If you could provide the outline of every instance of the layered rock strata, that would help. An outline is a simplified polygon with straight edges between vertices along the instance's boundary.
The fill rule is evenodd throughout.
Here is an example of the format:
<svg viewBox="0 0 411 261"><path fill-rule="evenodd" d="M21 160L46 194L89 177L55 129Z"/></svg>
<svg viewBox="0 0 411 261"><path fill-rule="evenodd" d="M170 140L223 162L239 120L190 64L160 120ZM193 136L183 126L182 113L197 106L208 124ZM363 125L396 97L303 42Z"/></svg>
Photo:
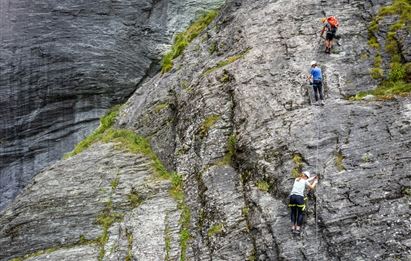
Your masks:
<svg viewBox="0 0 411 261"><path fill-rule="evenodd" d="M125 215L110 226L104 254L100 259L109 260L129 255L138 260L405 260L411 259L411 203L411 175L410 152L411 104L409 95L390 100L352 101L347 98L359 91L374 88L378 82L371 79L369 71L373 63L366 32L373 15L385 1L341 1L331 6L324 1L311 0L298 4L288 1L244 1L227 2L217 20L187 48L181 57L175 60L174 69L169 73L153 76L128 100L117 121L116 128L125 128L150 138L151 145L163 162L182 176L185 208L169 194L170 181L150 181L150 169L142 168L150 161L142 157L112 150L112 144L98 144L68 161L63 161L37 176L35 180L0 217L0 224L5 227L0 232L2 260L57 246L61 247L50 254L37 252L39 259L68 260L80 247L89 249L85 255L93 260L98 259L99 246L93 242L104 232L96 223L106 201L98 198L113 196L112 208ZM288 197L293 181L292 172L300 166L321 178L318 188L309 202L302 236L298 239L290 234ZM76 231L71 234L60 231L72 216L61 213L82 210L84 197L79 193L60 192L73 202L56 212L40 208L42 200L58 198L48 193L54 185L72 190L78 185L58 185L76 174L79 180L100 179L100 186L85 183L83 188L93 195L87 202L95 206L92 212L74 225ZM323 54L322 40L318 38L319 22L324 13L339 16L343 25L339 30L342 39L331 55ZM306 77L311 60L317 60L323 69L326 103L323 107L313 106ZM131 188L145 196L144 202L131 210L124 203ZM120 189L112 190L106 185L106 194L98 192L114 175L119 170ZM45 230L33 228L38 222L27 214L42 212L38 217ZM79 236L84 235L89 240L80 244ZM85 174L83 168L92 164L92 168ZM39 242L29 242L36 234ZM188 216L189 237L186 233L186 224ZM35 197L41 187L43 192ZM91 154L100 159L91 159ZM32 204L23 204L30 199Z"/></svg>

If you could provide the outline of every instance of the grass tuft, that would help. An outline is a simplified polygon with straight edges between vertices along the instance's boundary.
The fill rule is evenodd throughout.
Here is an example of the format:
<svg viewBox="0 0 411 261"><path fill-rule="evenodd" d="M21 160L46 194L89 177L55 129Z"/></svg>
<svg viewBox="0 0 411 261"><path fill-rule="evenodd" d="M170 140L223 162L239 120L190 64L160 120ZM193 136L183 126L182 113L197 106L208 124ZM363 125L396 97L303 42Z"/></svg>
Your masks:
<svg viewBox="0 0 411 261"><path fill-rule="evenodd" d="M336 155L335 162L336 166L339 172L340 171L346 170L346 169L343 163L344 157L344 156L341 151L338 151Z"/></svg>
<svg viewBox="0 0 411 261"><path fill-rule="evenodd" d="M170 51L166 53L162 60L162 70L161 68L162 73L169 72L173 67L173 60L182 54L182 53L189 43L199 35L215 18L219 13L215 10L211 10L200 16L198 20L197 20L189 26L185 32L180 33L176 35L175 39Z"/></svg>
<svg viewBox="0 0 411 261"><path fill-rule="evenodd" d="M143 201L143 200L138 193L133 187L131 191L127 196L129 202L131 207L133 208L137 208Z"/></svg>
<svg viewBox="0 0 411 261"><path fill-rule="evenodd" d="M213 225L207 232L208 237L211 237L217 234L221 234L223 230L224 226L223 224L215 224L217 225Z"/></svg>
<svg viewBox="0 0 411 261"><path fill-rule="evenodd" d="M352 100L360 100L369 95L373 95L382 100L392 99L397 95L408 95L411 91L411 70L408 65L401 60L401 50L400 50L397 38L397 32L403 29L406 25L411 23L411 2L408 0L393 0L391 5L386 6L380 9L377 16L372 20L368 28L369 34L369 39L368 43L370 47L376 49L377 53L374 59L374 67L370 70L370 74L373 79L382 79L378 86L374 90L362 91L349 99ZM391 59L390 68L388 72L384 72L382 67L383 63L381 53L383 51L376 37L377 34L386 34L385 50L390 55ZM389 28L388 32L380 32L379 26L378 22L385 16L396 16L397 20Z"/></svg>
<svg viewBox="0 0 411 261"><path fill-rule="evenodd" d="M294 178L296 178L300 176L304 165L303 163L303 159L301 154L297 153L295 153L292 158L294 165L293 169L291 171L291 176Z"/></svg>
<svg viewBox="0 0 411 261"><path fill-rule="evenodd" d="M220 116L218 115L212 115L207 117L206 117L202 124L201 125L199 129L199 134L201 138L203 138L207 136L210 128L220 119Z"/></svg>
<svg viewBox="0 0 411 261"><path fill-rule="evenodd" d="M132 261L133 259L132 249L133 241L133 234L126 229L127 240L128 242L127 256L125 257L125 261Z"/></svg>
<svg viewBox="0 0 411 261"><path fill-rule="evenodd" d="M94 143L99 140L100 140L104 132L111 127L112 127L115 122L116 118L118 115L121 105L117 105L110 109L108 113L100 119L100 124L98 128L90 135L87 137L76 146L72 152L65 154L64 159L70 158L71 157L80 153L89 147Z"/></svg>
<svg viewBox="0 0 411 261"><path fill-rule="evenodd" d="M263 180L260 180L256 182L256 185L259 190L264 192L268 192L270 188L270 186L268 182Z"/></svg>
<svg viewBox="0 0 411 261"><path fill-rule="evenodd" d="M167 103L160 103L162 104L157 104L154 109L154 110L156 113L160 113L161 112L169 107L169 104Z"/></svg>
<svg viewBox="0 0 411 261"><path fill-rule="evenodd" d="M252 48L247 48L247 49L236 55L228 57L228 58L219 62L214 66L208 69L203 72L203 75L207 75L217 70L218 69L228 65L244 57L251 49Z"/></svg>
<svg viewBox="0 0 411 261"><path fill-rule="evenodd" d="M233 134L229 136L227 143L227 152L223 158L218 163L217 161L217 165L222 166L226 165L230 165L233 163L233 159L235 155L236 151L236 144L237 142L235 134Z"/></svg>

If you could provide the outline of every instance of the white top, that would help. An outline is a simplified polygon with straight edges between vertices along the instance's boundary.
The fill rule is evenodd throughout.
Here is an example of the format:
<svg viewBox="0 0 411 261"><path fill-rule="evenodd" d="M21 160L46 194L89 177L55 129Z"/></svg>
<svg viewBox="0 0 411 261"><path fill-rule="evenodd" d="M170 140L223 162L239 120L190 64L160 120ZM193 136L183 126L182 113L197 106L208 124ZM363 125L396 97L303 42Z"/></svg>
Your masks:
<svg viewBox="0 0 411 261"><path fill-rule="evenodd" d="M295 181L291 192L290 195L296 195L303 196L304 198L304 193L305 187L309 185L309 181L301 178L302 179L295 179Z"/></svg>

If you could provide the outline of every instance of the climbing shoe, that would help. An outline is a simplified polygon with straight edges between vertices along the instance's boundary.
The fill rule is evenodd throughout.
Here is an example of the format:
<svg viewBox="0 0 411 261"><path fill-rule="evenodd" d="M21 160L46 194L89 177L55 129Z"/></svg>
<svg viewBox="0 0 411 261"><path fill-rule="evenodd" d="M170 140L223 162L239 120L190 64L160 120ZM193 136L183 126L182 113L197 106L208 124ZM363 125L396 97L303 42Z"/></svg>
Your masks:
<svg viewBox="0 0 411 261"><path fill-rule="evenodd" d="M320 105L323 106L325 105L324 101L322 100L321 99Z"/></svg>

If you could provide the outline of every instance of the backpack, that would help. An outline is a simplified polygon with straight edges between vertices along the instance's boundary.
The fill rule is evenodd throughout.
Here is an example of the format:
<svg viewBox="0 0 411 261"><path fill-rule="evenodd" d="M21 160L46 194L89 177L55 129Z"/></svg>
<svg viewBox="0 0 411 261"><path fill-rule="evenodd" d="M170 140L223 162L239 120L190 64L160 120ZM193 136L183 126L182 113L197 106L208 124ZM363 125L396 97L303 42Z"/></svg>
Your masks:
<svg viewBox="0 0 411 261"><path fill-rule="evenodd" d="M330 24L331 28L337 28L339 26L339 22L338 21L334 16L331 16L327 18L327 22Z"/></svg>

